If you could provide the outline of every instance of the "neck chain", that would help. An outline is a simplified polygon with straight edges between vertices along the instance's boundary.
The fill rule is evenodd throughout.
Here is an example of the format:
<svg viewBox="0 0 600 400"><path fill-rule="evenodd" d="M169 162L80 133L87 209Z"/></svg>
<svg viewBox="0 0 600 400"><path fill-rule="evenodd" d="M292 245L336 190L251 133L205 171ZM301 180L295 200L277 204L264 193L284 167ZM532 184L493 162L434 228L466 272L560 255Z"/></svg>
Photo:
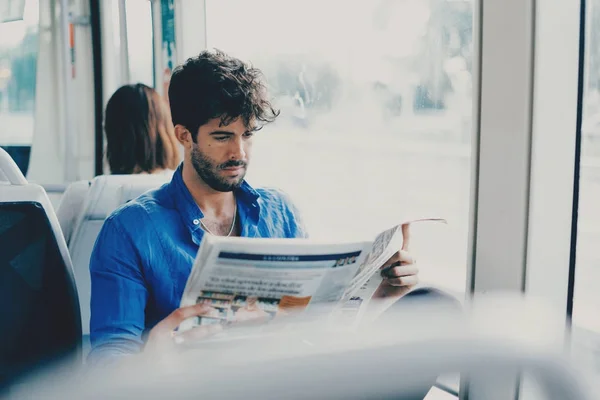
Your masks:
<svg viewBox="0 0 600 400"><path fill-rule="evenodd" d="M234 215L231 226L227 235L225 236L227 237L231 236L235 227L236 222L237 210L237 200L236 202L234 197ZM203 222L200 218L200 223L203 229L208 233L214 236L218 236L209 230L209 229Z"/></svg>

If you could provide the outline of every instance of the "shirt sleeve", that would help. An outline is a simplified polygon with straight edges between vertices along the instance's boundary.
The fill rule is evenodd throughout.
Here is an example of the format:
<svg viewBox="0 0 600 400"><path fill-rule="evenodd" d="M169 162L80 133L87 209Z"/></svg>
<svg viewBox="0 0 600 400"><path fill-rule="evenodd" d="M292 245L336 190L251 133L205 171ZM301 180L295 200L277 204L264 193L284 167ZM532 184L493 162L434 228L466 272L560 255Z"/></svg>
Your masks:
<svg viewBox="0 0 600 400"><path fill-rule="evenodd" d="M90 260L91 288L91 308L90 337L92 349L88 357L88 362L92 364L103 364L117 356L138 353L143 345L142 335L145 327L145 310L148 299L148 291L143 276L140 254L131 235L124 228L118 218L111 216L106 220L96 241Z"/></svg>

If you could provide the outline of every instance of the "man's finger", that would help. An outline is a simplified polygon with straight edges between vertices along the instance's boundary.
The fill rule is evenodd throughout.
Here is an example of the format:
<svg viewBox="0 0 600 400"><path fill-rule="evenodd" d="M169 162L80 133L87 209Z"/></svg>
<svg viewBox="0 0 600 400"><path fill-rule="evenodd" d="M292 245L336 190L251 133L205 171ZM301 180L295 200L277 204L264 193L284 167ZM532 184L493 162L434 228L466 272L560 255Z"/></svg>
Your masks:
<svg viewBox="0 0 600 400"><path fill-rule="evenodd" d="M213 308L205 304L197 304L190 306L182 307L172 312L169 316L164 319L158 324L156 325L155 330L157 327L159 331L172 331L175 329L186 319L198 316L209 315Z"/></svg>
<svg viewBox="0 0 600 400"><path fill-rule="evenodd" d="M395 278L390 278L385 280L385 282L392 286L413 286L417 284L418 282L418 275L409 275L411 276L406 276Z"/></svg>
<svg viewBox="0 0 600 400"><path fill-rule="evenodd" d="M416 262L415 261L408 251L400 250L393 255L382 267L382 269L388 268L388 267L392 266L409 264L413 264Z"/></svg>
<svg viewBox="0 0 600 400"><path fill-rule="evenodd" d="M395 264L399 264L401 259L400 252L401 251L397 251L389 260L386 261L382 267L382 269L388 268L389 267Z"/></svg>
<svg viewBox="0 0 600 400"><path fill-rule="evenodd" d="M213 324L211 325L206 325L198 326L186 331L181 333L175 334L174 339L176 343L188 342L199 341L208 337L215 335L223 330L223 326L220 324Z"/></svg>
<svg viewBox="0 0 600 400"><path fill-rule="evenodd" d="M409 252L404 250L401 250L398 252L399 256L399 260L402 265L409 264L414 264L415 262L415 260Z"/></svg>
<svg viewBox="0 0 600 400"><path fill-rule="evenodd" d="M418 267L411 265L405 265L407 266L402 266L389 268L383 271L382 274L385 277L390 278L394 278L414 275L418 275Z"/></svg>

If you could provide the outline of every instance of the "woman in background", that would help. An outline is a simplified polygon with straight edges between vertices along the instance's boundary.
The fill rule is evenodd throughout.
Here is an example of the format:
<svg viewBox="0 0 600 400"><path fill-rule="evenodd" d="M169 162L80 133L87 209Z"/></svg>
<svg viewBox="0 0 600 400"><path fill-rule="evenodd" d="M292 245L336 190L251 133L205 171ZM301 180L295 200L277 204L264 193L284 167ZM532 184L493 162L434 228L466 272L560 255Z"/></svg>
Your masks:
<svg viewBox="0 0 600 400"><path fill-rule="evenodd" d="M107 141L107 160L112 174L120 174L159 173L176 169L181 159L168 105L155 90L143 84L139 83L120 87L111 97L106 107L104 127Z"/></svg>

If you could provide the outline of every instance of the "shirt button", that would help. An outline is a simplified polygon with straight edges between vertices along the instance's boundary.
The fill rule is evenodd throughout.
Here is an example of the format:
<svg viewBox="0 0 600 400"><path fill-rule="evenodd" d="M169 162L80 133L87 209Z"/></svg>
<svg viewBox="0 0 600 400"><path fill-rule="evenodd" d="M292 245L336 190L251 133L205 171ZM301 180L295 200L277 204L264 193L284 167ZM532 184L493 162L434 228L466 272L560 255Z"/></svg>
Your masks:
<svg viewBox="0 0 600 400"><path fill-rule="evenodd" d="M198 225L200 223L199 219L194 219L193 222L194 225Z"/></svg>

